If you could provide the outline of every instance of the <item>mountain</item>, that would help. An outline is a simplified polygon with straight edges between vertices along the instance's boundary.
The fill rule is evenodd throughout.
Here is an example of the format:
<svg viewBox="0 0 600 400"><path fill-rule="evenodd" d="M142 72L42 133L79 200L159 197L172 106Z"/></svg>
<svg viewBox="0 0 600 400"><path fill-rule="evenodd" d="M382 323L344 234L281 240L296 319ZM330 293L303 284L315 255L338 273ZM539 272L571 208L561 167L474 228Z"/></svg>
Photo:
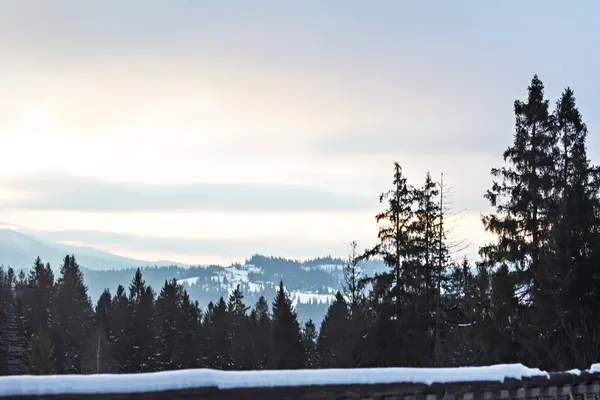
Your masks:
<svg viewBox="0 0 600 400"><path fill-rule="evenodd" d="M184 266L186 265L167 261L153 262L120 256L101 250L89 247L68 245L50 242L31 234L10 229L0 229L0 265L10 266L17 270L31 267L35 258L39 256L44 262L48 262L57 270L66 254L74 254L81 265L90 270L126 269L152 265L175 265Z"/></svg>
<svg viewBox="0 0 600 400"><path fill-rule="evenodd" d="M66 254L74 254L81 266L91 299L95 303L103 291L108 288L113 294L119 285L128 288L136 269L140 266L145 281L158 293L166 280L175 279L185 287L192 299L198 301L203 308L222 297L226 300L231 292L239 285L243 293L246 305L253 306L261 295L271 304L280 281L282 280L295 306L301 321L312 319L318 324L322 319L329 305L338 290L342 290L344 260L338 258L324 257L306 261L293 260L277 257L254 255L242 264L238 263L227 266L212 265L194 266L167 261L154 262L118 256L108 252L88 247L71 246L49 242L30 234L10 229L0 229L0 265L10 266L16 269L29 269L38 255L44 262L49 262L57 272ZM379 261L362 262L361 267L366 275L372 275L384 269L383 264Z"/></svg>

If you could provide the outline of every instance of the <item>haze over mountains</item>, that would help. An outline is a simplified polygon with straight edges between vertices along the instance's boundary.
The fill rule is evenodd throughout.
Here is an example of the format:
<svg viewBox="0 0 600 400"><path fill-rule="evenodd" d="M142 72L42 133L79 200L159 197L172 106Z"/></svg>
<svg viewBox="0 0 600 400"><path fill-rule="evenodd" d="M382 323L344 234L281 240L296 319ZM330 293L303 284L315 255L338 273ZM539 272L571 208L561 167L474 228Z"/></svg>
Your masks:
<svg viewBox="0 0 600 400"><path fill-rule="evenodd" d="M11 229L0 229L0 265L12 267L16 270L29 269L38 255L44 262L49 262L57 274L65 254L74 254L81 267L92 301L96 302L103 290L108 289L113 293L120 284L127 288L137 267L142 268L144 280L158 292L166 280L177 279L186 289L193 300L197 300L205 308L210 301L215 302L222 296L226 299L233 290L239 285L245 297L246 305L253 305L261 295L271 302L280 280L283 280L301 321L312 319L316 322L320 322L337 291L342 289L344 260L337 258L323 257L305 261L290 260L284 258L255 255L246 260L243 264L237 263L229 266L211 265L194 266L168 261L150 261L124 257L94 248L67 245L49 241L32 234ZM383 269L383 264L377 260L363 263L362 268L366 274L372 274Z"/></svg>
<svg viewBox="0 0 600 400"><path fill-rule="evenodd" d="M185 264L169 261L155 261L141 260L117 255L91 247L75 246L58 243L43 239L33 234L12 229L2 228L0 232L0 265L10 266L16 269L29 268L37 255L45 262L49 262L57 270L62 260L67 253L76 255L78 262L88 270L128 269L134 267L140 267L154 265L172 265L187 266Z"/></svg>

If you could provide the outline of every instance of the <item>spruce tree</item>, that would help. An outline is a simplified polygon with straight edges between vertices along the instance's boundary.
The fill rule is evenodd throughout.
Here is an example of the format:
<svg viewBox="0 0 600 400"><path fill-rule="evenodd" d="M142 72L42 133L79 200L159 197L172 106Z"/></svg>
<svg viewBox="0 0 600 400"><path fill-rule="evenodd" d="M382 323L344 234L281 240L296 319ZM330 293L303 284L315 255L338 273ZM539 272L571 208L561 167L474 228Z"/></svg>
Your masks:
<svg viewBox="0 0 600 400"><path fill-rule="evenodd" d="M206 345L205 338L200 336L201 328L202 312L197 301L192 302L188 293L184 290L182 295L181 304L181 318L182 316L180 338L175 350L176 358L175 356L176 364L184 369L197 368L200 364L201 360L201 356Z"/></svg>
<svg viewBox="0 0 600 400"><path fill-rule="evenodd" d="M312 369L319 368L320 364L319 355L317 349L317 336L316 327L311 318L305 324L302 330L302 338L303 346L305 353L305 368Z"/></svg>
<svg viewBox="0 0 600 400"><path fill-rule="evenodd" d="M324 318L319 332L317 349L322 368L342 368L351 366L349 360L350 352L347 346L349 334L351 329L350 322L349 308L346 301L340 292L337 292L334 300L330 305Z"/></svg>
<svg viewBox="0 0 600 400"><path fill-rule="evenodd" d="M227 305L222 296L216 304L209 303L205 316L204 323L205 332L207 336L207 351L205 355L205 365L211 368L224 370L232 367L230 355L230 341L228 337L228 324Z"/></svg>
<svg viewBox="0 0 600 400"><path fill-rule="evenodd" d="M113 297L112 297L108 315L108 340L113 350L113 354L118 372L123 373L130 371L128 363L132 356L133 348L132 337L130 336L131 328L130 321L132 317L132 309L124 287L119 285Z"/></svg>
<svg viewBox="0 0 600 400"><path fill-rule="evenodd" d="M152 287L146 285L140 270L138 268L130 286L129 306L131 315L128 328L129 340L132 342L131 353L126 363L126 368L127 372L139 373L152 371L158 368L160 364L160 360L163 356L159 332L160 327L157 326L156 321L154 298L154 292Z"/></svg>
<svg viewBox="0 0 600 400"><path fill-rule="evenodd" d="M271 320L269 314L269 306L264 296L260 296L251 313L252 330L251 330L254 353L254 360L253 369L258 370L267 369L269 365L270 343Z"/></svg>
<svg viewBox="0 0 600 400"><path fill-rule="evenodd" d="M0 323L2 329L0 335L2 335L1 351L2 359L2 374L17 375L22 373L22 369L21 360L25 346L25 335L24 328L25 324L22 300L24 284L22 279L17 280L13 268L8 268L6 274L0 274L0 291L1 289L0 308L4 318Z"/></svg>
<svg viewBox="0 0 600 400"><path fill-rule="evenodd" d="M556 138L553 132L554 123L548 108L550 104L544 96L544 85L536 74L528 88L527 102L515 101L515 131L513 144L504 153L505 167L491 169L491 173L495 180L485 196L495 209L494 213L484 216L483 221L486 230L498 236L496 242L482 248L481 253L490 265L507 263L519 271L528 289L528 300L533 301L537 291L537 272L543 260L543 246L548 243L552 212L551 197L553 189L553 170L556 159Z"/></svg>
<svg viewBox="0 0 600 400"><path fill-rule="evenodd" d="M235 369L248 370L252 369L254 355L252 345L252 337L247 333L250 326L249 320L246 313L248 309L243 302L244 297L240 289L239 284L229 296L229 300L227 304L228 324L228 338L230 353L231 368Z"/></svg>
<svg viewBox="0 0 600 400"><path fill-rule="evenodd" d="M272 311L271 338L270 367L276 369L300 369L304 367L305 363L301 332L296 312L288 295L283 286L283 281L280 281L280 285L273 303Z"/></svg>
<svg viewBox="0 0 600 400"><path fill-rule="evenodd" d="M524 288L520 295L519 307L530 306L530 311L537 307L540 311L544 300L543 282L550 261L549 246L552 240L551 229L554 221L555 209L553 198L555 183L554 169L557 162L557 153L554 117L549 113L549 103L544 96L544 86L536 74L528 88L527 102L515 101L515 131L513 144L504 153L505 167L492 169L492 175L496 178L485 196L495 209L494 213L484 216L483 221L486 230L498 237L494 242L479 249L485 265L491 267L507 266L517 271L518 277L514 284ZM530 360L537 365L541 362L540 357L545 351L545 344L539 340L541 331L546 331L547 314L537 311L523 314L520 339L522 357ZM514 333L506 331L506 335L514 337Z"/></svg>
<svg viewBox="0 0 600 400"><path fill-rule="evenodd" d="M33 375L48 375L56 372L55 363L55 351L54 346L49 335L44 332L43 330L38 328L27 344L27 351L23 354L22 365L22 369L26 374Z"/></svg>
<svg viewBox="0 0 600 400"><path fill-rule="evenodd" d="M176 282L175 278L170 281L165 281L156 302L156 316L161 328L161 336L160 341L156 344L161 347L160 369L167 370L179 369L182 367L178 363L177 349L180 347L181 331L184 321L184 317L182 313L181 306L183 287Z"/></svg>
<svg viewBox="0 0 600 400"><path fill-rule="evenodd" d="M73 255L66 255L60 270L60 276L57 283L55 311L57 326L57 340L56 344L57 366L58 371L66 373L76 373L80 371L81 361L81 353L85 339L91 332L93 324L93 312L90 300L87 294L87 287L84 282L82 273Z"/></svg>
<svg viewBox="0 0 600 400"><path fill-rule="evenodd" d="M413 342L419 339L417 333L410 329L409 321L415 317L414 307L417 303L417 297L414 289L417 248L414 238L415 190L408 183L399 164L394 162L393 188L380 196L380 202L387 202L387 208L375 216L379 227L378 244L365 252L363 258L381 257L390 270L369 279L378 289L375 298L385 303L374 305L379 310L376 318L371 321L377 325L372 325L368 329L379 334L371 334L371 339L378 337L373 343L375 353L382 364L387 365L386 357L397 363L411 363L409 352L415 347Z"/></svg>

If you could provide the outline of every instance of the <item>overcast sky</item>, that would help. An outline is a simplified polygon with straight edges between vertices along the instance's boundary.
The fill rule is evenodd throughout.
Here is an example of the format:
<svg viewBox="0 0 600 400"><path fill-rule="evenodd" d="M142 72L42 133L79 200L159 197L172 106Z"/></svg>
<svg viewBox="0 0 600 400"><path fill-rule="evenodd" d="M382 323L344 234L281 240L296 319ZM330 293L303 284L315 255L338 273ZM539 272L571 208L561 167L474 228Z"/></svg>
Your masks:
<svg viewBox="0 0 600 400"><path fill-rule="evenodd" d="M523 97L534 72L539 74L553 103L564 87L571 86L590 131L590 155L597 160L599 118L598 105L600 58L598 51L600 3L593 1L400 1L318 1L62 0L0 0L0 221L65 243L85 244L132 257L200 263L237 261L256 253L305 258L326 255L344 256L352 239L362 248L375 244L378 194L390 186L394 161L400 162L411 182L419 185L428 169L436 179L442 171L452 190L452 207L467 210L454 229L455 237L471 242L470 255L489 239L483 232L479 215L488 209L482 193L491 185L489 169L502 163L501 155L513 137L513 100Z"/></svg>

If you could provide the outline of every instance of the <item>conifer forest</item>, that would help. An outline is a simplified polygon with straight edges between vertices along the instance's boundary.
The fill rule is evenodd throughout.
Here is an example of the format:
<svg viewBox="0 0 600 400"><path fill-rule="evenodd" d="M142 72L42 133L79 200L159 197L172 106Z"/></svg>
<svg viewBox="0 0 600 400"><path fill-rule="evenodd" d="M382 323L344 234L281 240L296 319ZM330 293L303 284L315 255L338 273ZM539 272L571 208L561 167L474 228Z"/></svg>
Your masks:
<svg viewBox="0 0 600 400"><path fill-rule="evenodd" d="M408 182L399 159L390 170L390 188L380 196L381 212L374 217L379 231L376 246L359 252L353 242L344 272L343 292L338 292L322 323L307 322L302 327L282 280L275 298L260 298L256 304L246 304L240 289L201 308L174 279L155 289L146 284L141 269L134 274L128 287L107 288L98 299L91 299L75 256L66 255L56 276L50 265L37 258L28 272L0 269L0 374L128 373L200 368L238 370L377 367L443 367L519 363L548 370L586 368L600 358L600 168L586 156L587 129L571 88L565 89L558 99L546 99L543 82L535 75L521 100L514 101L514 129L512 142L491 172L488 191L483 194L494 211L481 217L485 229L494 239L479 249L480 260L455 259L452 242L447 239L449 211L444 203L443 183L428 173L421 182ZM360 266L365 259L383 259L388 271L367 277Z"/></svg>

